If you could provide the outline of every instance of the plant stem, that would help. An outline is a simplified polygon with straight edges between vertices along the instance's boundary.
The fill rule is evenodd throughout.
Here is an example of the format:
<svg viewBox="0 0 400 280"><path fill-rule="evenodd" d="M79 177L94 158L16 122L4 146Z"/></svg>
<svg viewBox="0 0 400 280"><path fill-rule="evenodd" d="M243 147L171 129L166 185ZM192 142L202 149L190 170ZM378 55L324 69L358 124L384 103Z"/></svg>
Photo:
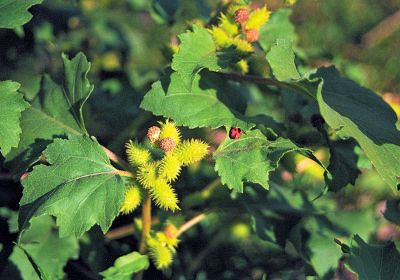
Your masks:
<svg viewBox="0 0 400 280"><path fill-rule="evenodd" d="M127 224L129 225L122 226L118 228L112 230L108 232L107 231L106 238L109 240L113 240L122 238L130 235L134 233L135 231L133 224Z"/></svg>
<svg viewBox="0 0 400 280"><path fill-rule="evenodd" d="M124 177L129 177L133 178L134 176L131 172L122 170L115 169L114 172L114 173Z"/></svg>
<svg viewBox="0 0 400 280"><path fill-rule="evenodd" d="M176 236L177 237L178 237L186 231L206 218L207 214L206 213L202 213L194 217L180 226L178 229Z"/></svg>
<svg viewBox="0 0 400 280"><path fill-rule="evenodd" d="M142 222L143 224L142 229L142 233L140 242L139 247L139 252L140 254L144 254L146 252L147 248L147 237L150 233L152 220L151 219L151 199L149 194L147 192L147 194L142 207ZM143 271L139 271L135 276L134 279L137 280L142 280L143 276Z"/></svg>
<svg viewBox="0 0 400 280"><path fill-rule="evenodd" d="M151 217L151 199L149 194L147 194L142 207L142 221L143 225L141 238L139 246L139 251L142 255L143 254L145 253L147 248L147 244L146 240L150 232L151 228L151 222L152 224Z"/></svg>
<svg viewBox="0 0 400 280"><path fill-rule="evenodd" d="M286 82L281 82L277 80L253 75L244 75L236 73L230 73L218 72L220 75L227 79L241 82L245 81L260 84L262 84L274 86L287 88L305 94L310 97L315 98L314 95L305 88L298 84Z"/></svg>
<svg viewBox="0 0 400 280"><path fill-rule="evenodd" d="M129 164L113 152L107 148L103 146L102 147L103 149L111 161L112 161L116 163L122 167L123 169L128 170L131 168Z"/></svg>

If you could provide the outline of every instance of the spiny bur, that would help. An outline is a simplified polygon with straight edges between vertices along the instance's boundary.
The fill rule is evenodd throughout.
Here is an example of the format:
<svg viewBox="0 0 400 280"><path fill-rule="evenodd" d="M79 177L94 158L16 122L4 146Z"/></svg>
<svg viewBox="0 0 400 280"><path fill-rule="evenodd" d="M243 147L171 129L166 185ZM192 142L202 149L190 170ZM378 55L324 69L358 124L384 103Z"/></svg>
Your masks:
<svg viewBox="0 0 400 280"><path fill-rule="evenodd" d="M175 154L183 165L189 165L201 160L202 159L208 154L208 148L209 148L208 144L207 144L201 140L197 139L193 139L189 140L186 140L181 143L176 149Z"/></svg>
<svg viewBox="0 0 400 280"><path fill-rule="evenodd" d="M123 214L129 214L135 210L140 204L142 199L142 196L141 191L139 187L135 185L130 185L132 186L128 187L127 191L125 192L124 201L120 210Z"/></svg>
<svg viewBox="0 0 400 280"><path fill-rule="evenodd" d="M150 152L139 144L130 140L126 145L126 151L128 158L129 163L135 166L140 166L145 164L148 163L151 158L151 156Z"/></svg>
<svg viewBox="0 0 400 280"><path fill-rule="evenodd" d="M172 138L174 142L176 145L179 144L181 139L180 132L176 126L174 122L169 122L171 121L167 120L164 123L160 122L159 122L161 126L160 140L162 140L168 138Z"/></svg>
<svg viewBox="0 0 400 280"><path fill-rule="evenodd" d="M160 128L156 126L153 126L149 128L147 133L147 137L151 143L153 143L160 139L161 130Z"/></svg>
<svg viewBox="0 0 400 280"><path fill-rule="evenodd" d="M173 259L173 255L176 251L176 247L178 246L179 240L176 238L169 238L165 233L161 232L157 232L154 237L150 235L147 239L147 243L149 248L149 253L150 257L155 265L157 269L161 270L169 267L172 263Z"/></svg>
<svg viewBox="0 0 400 280"><path fill-rule="evenodd" d="M167 245L156 238L148 237L147 242L149 250L149 255L157 269L162 270L167 268L172 264L173 258L173 253L167 246Z"/></svg>
<svg viewBox="0 0 400 280"><path fill-rule="evenodd" d="M176 143L172 137L168 137L163 139L160 141L160 146L162 150L166 153L170 153L173 152L176 146Z"/></svg>
<svg viewBox="0 0 400 280"><path fill-rule="evenodd" d="M245 24L249 18L249 10L245 8L241 8L236 11L234 15L235 19L236 22L240 24Z"/></svg>
<svg viewBox="0 0 400 280"><path fill-rule="evenodd" d="M181 169L181 164L178 158L175 154L169 153L164 156L164 157L161 161L161 162L159 170L160 176L165 178L167 182L171 182L176 180L178 177L180 173Z"/></svg>
<svg viewBox="0 0 400 280"><path fill-rule="evenodd" d="M208 145L203 141L196 139L181 141L181 134L174 122L167 120L164 122L160 122L160 128L156 126L150 127L147 133L148 140L153 143L153 147L160 148L163 152L163 157L159 160L155 160L149 150L135 142L130 141L126 144L128 157L129 162L136 168L136 179L143 189L147 190L154 203L161 209L174 211L180 209L178 205L179 201L174 188L169 184L178 178L182 167L197 162L206 156L208 152ZM121 211L128 214L131 210L131 203L135 190L131 189L126 195L127 199ZM128 197L132 198L128 201Z"/></svg>
<svg viewBox="0 0 400 280"><path fill-rule="evenodd" d="M136 172L137 178L137 179L140 183L145 189L149 189L153 187L156 183L157 179L157 173L158 163L154 162L153 162L146 164L139 167L137 173Z"/></svg>
<svg viewBox="0 0 400 280"><path fill-rule="evenodd" d="M254 29L258 30L269 20L270 12L271 11L268 11L266 6L262 7L264 8L259 8L251 12L251 13L248 20L245 25L246 29Z"/></svg>
<svg viewBox="0 0 400 280"><path fill-rule="evenodd" d="M254 42L258 41L259 37L259 31L255 29L249 29L245 31L246 39L249 42Z"/></svg>
<svg viewBox="0 0 400 280"><path fill-rule="evenodd" d="M174 212L175 210L179 210L178 202L179 202L176 194L174 190L171 185L169 185L166 181L162 179L158 179L155 184L155 185L150 188L150 194L153 200L157 206L165 210L170 210Z"/></svg>

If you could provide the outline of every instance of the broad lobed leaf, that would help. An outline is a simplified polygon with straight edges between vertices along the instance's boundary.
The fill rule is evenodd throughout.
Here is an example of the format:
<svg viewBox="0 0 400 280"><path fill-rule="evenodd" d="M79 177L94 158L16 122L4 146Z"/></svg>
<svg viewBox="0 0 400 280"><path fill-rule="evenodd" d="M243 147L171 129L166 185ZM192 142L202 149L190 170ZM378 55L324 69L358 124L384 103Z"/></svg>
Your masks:
<svg viewBox="0 0 400 280"><path fill-rule="evenodd" d="M363 150L385 182L395 190L400 182L400 140L400 133L395 126L397 119L396 115L389 105L383 101L383 99L370 90L360 86L351 80L340 76L339 72L333 67L321 68L314 74L309 77L312 79L322 79L316 95L321 114L329 125L336 130L338 135L343 138L352 137L358 142Z"/></svg>
<svg viewBox="0 0 400 280"><path fill-rule="evenodd" d="M214 41L211 35L206 29L196 25L192 25L193 31L189 31L183 34L179 35L180 43L178 53L175 54L171 66L173 70L178 72L182 76L182 80L190 87L191 83L198 72L203 69L206 68L212 71L219 71L221 68L218 62L217 51Z"/></svg>
<svg viewBox="0 0 400 280"><path fill-rule="evenodd" d="M20 202L19 227L21 232L29 227L29 221L34 217L41 216L46 214L56 216L61 238L71 235L80 236L96 224L100 226L103 232L107 231L114 219L118 215L123 199L125 190L122 178L115 173L115 169L111 164L106 154L98 143L87 136L73 136L68 139L56 139L43 153L50 166L42 165L35 166L27 178L22 181L24 187L23 196Z"/></svg>
<svg viewBox="0 0 400 280"><path fill-rule="evenodd" d="M359 235L355 235L352 241L351 246L350 256L348 260L348 265L352 270L358 274L359 280L370 280L381 279L383 280L400 279L400 254L395 245L392 241L386 243L381 245L368 245Z"/></svg>
<svg viewBox="0 0 400 280"><path fill-rule="evenodd" d="M269 178L268 174L277 168L279 160L288 152L297 151L304 151L305 149L297 147L290 139L279 138L273 141L268 140L259 130L251 130L242 135L240 139L235 140L227 137L214 154L215 161L215 169L221 177L221 181L230 188L238 192L243 192L243 182L257 183L267 189L269 188L268 182Z"/></svg>
<svg viewBox="0 0 400 280"><path fill-rule="evenodd" d="M168 74L160 81L154 83L151 90L146 94L140 106L144 109L152 112L153 114L171 118L179 125L187 126L191 128L200 127L206 127L217 128L222 126L233 127L239 127L243 129L248 129L254 126L243 114L246 107L246 101L242 94L247 90L239 84L220 79L216 73L204 71L195 75L193 82L192 87L188 88L180 75L175 72Z"/></svg>

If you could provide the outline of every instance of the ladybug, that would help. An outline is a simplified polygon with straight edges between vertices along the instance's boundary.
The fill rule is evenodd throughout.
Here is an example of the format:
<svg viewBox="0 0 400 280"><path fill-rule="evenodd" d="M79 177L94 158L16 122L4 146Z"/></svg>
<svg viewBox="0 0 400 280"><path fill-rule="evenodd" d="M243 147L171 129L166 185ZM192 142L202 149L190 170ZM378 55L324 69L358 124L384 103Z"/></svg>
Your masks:
<svg viewBox="0 0 400 280"><path fill-rule="evenodd" d="M231 139L235 139L236 140L240 138L243 132L242 131L240 128L232 127L229 132L229 136Z"/></svg>

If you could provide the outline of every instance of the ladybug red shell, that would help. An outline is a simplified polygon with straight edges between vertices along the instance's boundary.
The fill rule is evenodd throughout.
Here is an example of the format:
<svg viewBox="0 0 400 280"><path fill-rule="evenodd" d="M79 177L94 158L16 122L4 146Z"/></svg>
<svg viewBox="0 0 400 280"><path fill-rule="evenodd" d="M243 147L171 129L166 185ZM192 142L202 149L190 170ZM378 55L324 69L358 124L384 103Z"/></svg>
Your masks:
<svg viewBox="0 0 400 280"><path fill-rule="evenodd" d="M236 140L240 138L243 133L243 131L239 128L232 127L229 132L229 136L231 139L235 139Z"/></svg>

